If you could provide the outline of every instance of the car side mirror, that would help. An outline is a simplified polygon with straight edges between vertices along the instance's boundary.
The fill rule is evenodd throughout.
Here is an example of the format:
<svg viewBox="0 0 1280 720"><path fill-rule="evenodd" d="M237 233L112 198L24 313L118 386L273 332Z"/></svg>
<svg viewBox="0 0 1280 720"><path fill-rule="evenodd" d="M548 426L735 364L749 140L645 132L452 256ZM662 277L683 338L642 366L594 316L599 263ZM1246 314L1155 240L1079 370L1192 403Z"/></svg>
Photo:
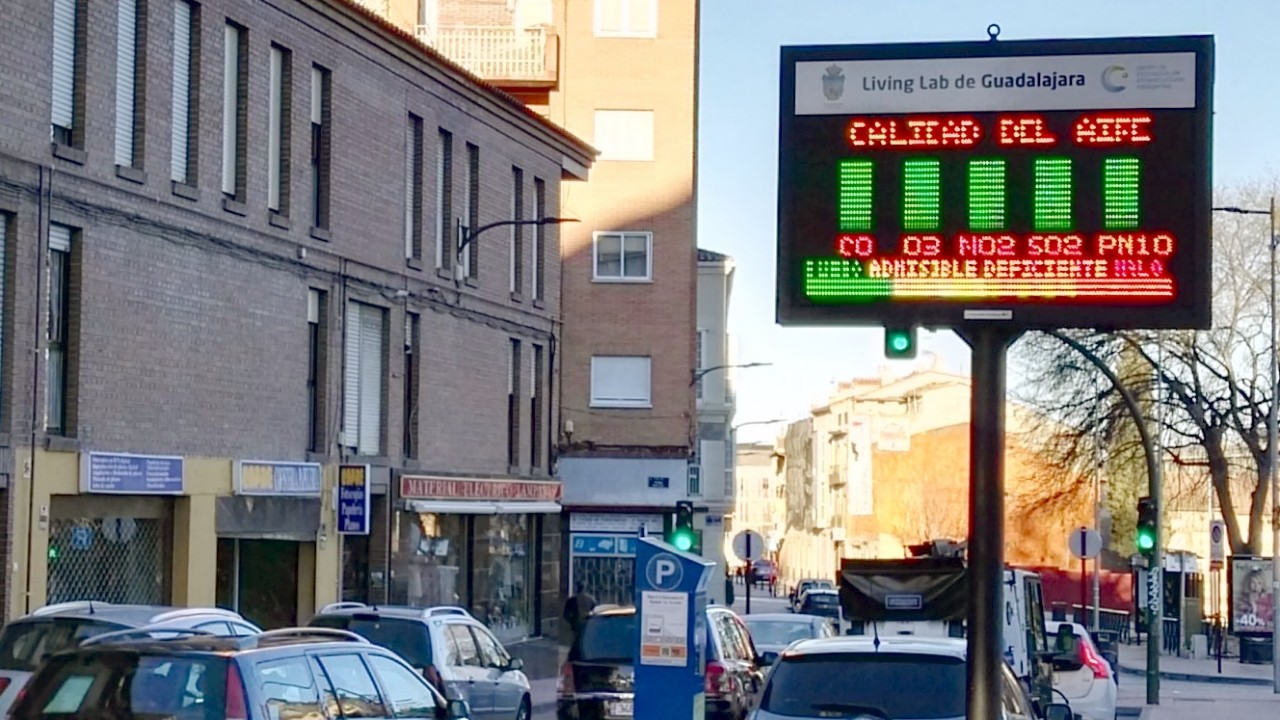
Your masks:
<svg viewBox="0 0 1280 720"><path fill-rule="evenodd" d="M505 668L506 671L518 671L524 667L523 659L516 657L510 658Z"/></svg>
<svg viewBox="0 0 1280 720"><path fill-rule="evenodd" d="M470 708L468 704L465 700L457 699L452 699L447 701L444 718L447 720L469 720L470 716Z"/></svg>
<svg viewBox="0 0 1280 720"><path fill-rule="evenodd" d="M1061 703L1054 703L1048 705L1045 709L1044 716L1045 720L1073 720L1073 714L1070 705Z"/></svg>

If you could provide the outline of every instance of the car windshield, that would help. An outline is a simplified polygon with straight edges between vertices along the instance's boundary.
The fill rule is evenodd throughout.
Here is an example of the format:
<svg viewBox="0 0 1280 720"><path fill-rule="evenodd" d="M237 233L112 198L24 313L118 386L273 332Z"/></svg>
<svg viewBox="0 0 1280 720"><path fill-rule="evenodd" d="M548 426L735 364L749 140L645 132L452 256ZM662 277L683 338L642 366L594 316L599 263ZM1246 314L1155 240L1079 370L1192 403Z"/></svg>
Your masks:
<svg viewBox="0 0 1280 720"><path fill-rule="evenodd" d="M838 596L834 594L820 593L811 593L805 596L805 603L822 606L833 606L838 604Z"/></svg>
<svg viewBox="0 0 1280 720"><path fill-rule="evenodd" d="M0 669L32 672L46 655L75 647L84 639L105 633L127 628L120 624L69 618L59 618L47 621L20 621L8 624L0 633Z"/></svg>
<svg viewBox="0 0 1280 720"><path fill-rule="evenodd" d="M315 618L312 622L313 626L343 629L353 632L380 646L395 652L414 668L423 669L433 664L432 650L426 625L419 620L392 618L358 614L350 616L332 616Z"/></svg>
<svg viewBox="0 0 1280 720"><path fill-rule="evenodd" d="M854 712L861 707L888 718L910 718L914 720L961 717L965 715L966 682L965 663L958 658L916 654L890 653L829 653L782 658L773 670L761 701L761 709L773 714L795 717L817 717L829 713Z"/></svg>
<svg viewBox="0 0 1280 720"><path fill-rule="evenodd" d="M753 621L749 615L744 618L754 642L758 645L788 645L793 641L816 637L816 632L811 621Z"/></svg>
<svg viewBox="0 0 1280 720"><path fill-rule="evenodd" d="M88 654L80 653L57 657L44 666L29 685L31 692L15 707L13 717L17 720L34 720L38 718L98 717L104 711L115 709L123 716L139 718L180 718L184 720L202 720L225 717L226 659L213 656L188 657L159 654L152 655L107 651Z"/></svg>
<svg viewBox="0 0 1280 720"><path fill-rule="evenodd" d="M614 662L629 663L633 662L636 627L636 616L632 614L619 614L617 615L597 615L588 620L578 641L578 650L574 659L586 662Z"/></svg>

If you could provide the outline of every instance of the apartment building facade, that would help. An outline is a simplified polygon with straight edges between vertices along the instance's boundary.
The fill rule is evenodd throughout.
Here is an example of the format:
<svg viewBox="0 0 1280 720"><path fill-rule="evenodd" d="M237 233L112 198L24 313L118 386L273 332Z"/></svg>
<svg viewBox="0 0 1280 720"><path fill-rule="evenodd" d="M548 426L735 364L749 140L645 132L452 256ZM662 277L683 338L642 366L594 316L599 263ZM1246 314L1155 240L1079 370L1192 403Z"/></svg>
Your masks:
<svg viewBox="0 0 1280 720"><path fill-rule="evenodd" d="M694 393L696 276L695 201L696 103L698 0L359 0L488 81L519 97L530 109L591 143L599 152L588 183L564 188L561 212L579 221L561 227L561 285L564 332L558 351L562 370L556 467L564 488L566 588L581 582L602 602L631 601L635 540L641 528L660 534L676 502L691 497L700 509L695 523L703 530L712 514L690 487L698 441Z"/></svg>
<svg viewBox="0 0 1280 720"><path fill-rule="evenodd" d="M7 525L6 617L52 602L81 599L234 607L267 627L304 622L318 605L338 600L464 605L506 639L537 635L559 611L560 487L551 472L560 327L558 234L554 225L474 234L455 227L558 215L563 184L583 178L594 150L416 42L411 35L342 0L248 3L227 0L20 0L4 10L12 31L0 68L0 164L0 246L4 252L1 466Z"/></svg>
<svg viewBox="0 0 1280 720"><path fill-rule="evenodd" d="M776 442L739 443L735 445L736 458L734 468L736 488L733 499L734 505L731 520L726 523L724 550L730 568L743 563L732 554L732 537L742 530L756 531L765 541L763 556L773 558L780 547L786 526L785 517L787 508L785 496L786 487L783 475L782 448Z"/></svg>
<svg viewBox="0 0 1280 720"><path fill-rule="evenodd" d="M732 516L736 486L734 479L736 395L732 339L728 331L729 308L733 290L734 260L721 253L699 248L697 294L697 345L694 384L697 413L697 452L690 472L688 493L706 508L697 544L703 557L716 563L710 582L709 597L721 602L727 565L725 551L726 517Z"/></svg>

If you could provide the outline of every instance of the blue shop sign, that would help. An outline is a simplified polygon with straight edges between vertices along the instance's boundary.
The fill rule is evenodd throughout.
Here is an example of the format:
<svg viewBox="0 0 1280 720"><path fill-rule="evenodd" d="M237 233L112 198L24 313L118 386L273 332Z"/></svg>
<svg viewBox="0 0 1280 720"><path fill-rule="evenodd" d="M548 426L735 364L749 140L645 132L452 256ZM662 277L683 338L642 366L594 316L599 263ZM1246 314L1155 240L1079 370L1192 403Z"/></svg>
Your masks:
<svg viewBox="0 0 1280 720"><path fill-rule="evenodd" d="M337 489L337 519L338 533L346 535L366 535L370 534L371 514L371 493L370 468L366 465L340 465Z"/></svg>
<svg viewBox="0 0 1280 720"><path fill-rule="evenodd" d="M236 492L241 495L285 496L305 497L320 497L322 489L321 466L316 463L253 461L237 461L235 477Z"/></svg>
<svg viewBox="0 0 1280 720"><path fill-rule="evenodd" d="M81 491L85 493L156 495L180 495L184 493L184 461L182 457L90 452L82 455L81 480Z"/></svg>

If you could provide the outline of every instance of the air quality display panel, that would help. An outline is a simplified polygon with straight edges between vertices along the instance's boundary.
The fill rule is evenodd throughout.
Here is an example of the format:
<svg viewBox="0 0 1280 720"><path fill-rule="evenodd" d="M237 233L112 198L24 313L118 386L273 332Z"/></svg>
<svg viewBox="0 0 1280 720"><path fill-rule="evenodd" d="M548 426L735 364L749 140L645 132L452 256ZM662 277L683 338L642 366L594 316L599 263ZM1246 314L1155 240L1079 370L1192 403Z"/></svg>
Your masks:
<svg viewBox="0 0 1280 720"><path fill-rule="evenodd" d="M1184 37L1081 41L784 48L779 185L778 319L785 324L813 324L958 326L969 320L999 318L1021 327L1207 327L1210 321L1209 176L1211 37Z"/></svg>

